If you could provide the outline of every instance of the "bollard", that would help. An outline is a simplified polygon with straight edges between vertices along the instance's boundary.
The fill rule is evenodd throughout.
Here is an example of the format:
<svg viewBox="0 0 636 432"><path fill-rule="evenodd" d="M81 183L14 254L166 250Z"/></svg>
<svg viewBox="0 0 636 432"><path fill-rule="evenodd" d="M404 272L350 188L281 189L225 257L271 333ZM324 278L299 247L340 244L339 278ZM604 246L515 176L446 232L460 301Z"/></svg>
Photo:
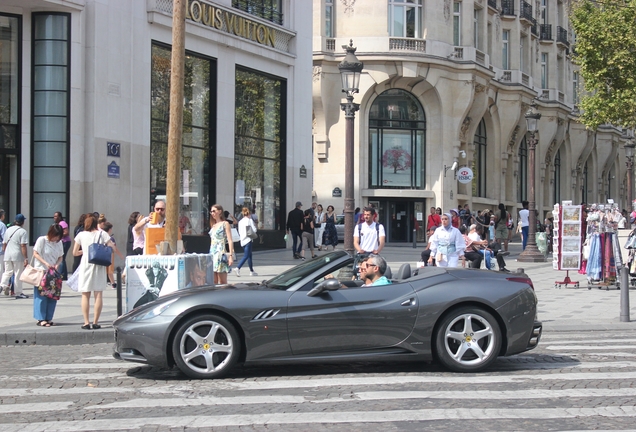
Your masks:
<svg viewBox="0 0 636 432"><path fill-rule="evenodd" d="M620 272L620 278L621 276L620 285L620 322L630 322L629 297L629 271L628 266L624 265Z"/></svg>
<svg viewBox="0 0 636 432"><path fill-rule="evenodd" d="M122 269L120 266L116 267L116 273L117 293L117 315L118 317L122 315Z"/></svg>
<svg viewBox="0 0 636 432"><path fill-rule="evenodd" d="M412 246L414 249L417 248L417 229L414 228L413 231L413 244Z"/></svg>

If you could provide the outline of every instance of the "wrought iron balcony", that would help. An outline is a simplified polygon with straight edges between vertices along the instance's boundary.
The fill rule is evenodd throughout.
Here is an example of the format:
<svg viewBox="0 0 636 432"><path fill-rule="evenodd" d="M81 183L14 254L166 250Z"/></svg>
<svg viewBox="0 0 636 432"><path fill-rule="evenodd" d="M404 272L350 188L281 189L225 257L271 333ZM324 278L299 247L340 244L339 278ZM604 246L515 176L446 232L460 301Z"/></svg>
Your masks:
<svg viewBox="0 0 636 432"><path fill-rule="evenodd" d="M533 20L532 11L532 6L524 0L520 0L520 5L519 18L527 20L531 22Z"/></svg>
<svg viewBox="0 0 636 432"><path fill-rule="evenodd" d="M515 16L514 9L514 0L503 0L501 1L502 11L502 15Z"/></svg>
<svg viewBox="0 0 636 432"><path fill-rule="evenodd" d="M540 27L540 40L543 40L552 41L552 26L549 24L541 24Z"/></svg>
<svg viewBox="0 0 636 432"><path fill-rule="evenodd" d="M568 34L567 30L560 26L557 26L557 43L561 43L563 44L567 47L569 47Z"/></svg>
<svg viewBox="0 0 636 432"><path fill-rule="evenodd" d="M283 25L283 15L280 10L280 2L277 0L232 0L232 7L280 25Z"/></svg>
<svg viewBox="0 0 636 432"><path fill-rule="evenodd" d="M536 19L532 18L531 32L533 35L538 37L539 35L538 23Z"/></svg>
<svg viewBox="0 0 636 432"><path fill-rule="evenodd" d="M493 7L491 8L497 9L497 0L488 0L488 6Z"/></svg>

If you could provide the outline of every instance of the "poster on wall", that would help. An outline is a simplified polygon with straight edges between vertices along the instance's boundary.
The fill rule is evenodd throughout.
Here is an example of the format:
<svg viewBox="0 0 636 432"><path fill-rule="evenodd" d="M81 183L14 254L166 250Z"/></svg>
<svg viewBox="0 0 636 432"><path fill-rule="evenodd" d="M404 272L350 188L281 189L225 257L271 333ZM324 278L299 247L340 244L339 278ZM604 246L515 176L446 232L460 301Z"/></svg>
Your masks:
<svg viewBox="0 0 636 432"><path fill-rule="evenodd" d="M209 285L213 287L212 254L188 254L186 255L172 255L168 256L156 255L149 255L127 256L126 261L126 312L147 303L155 300L160 297L182 289L196 286Z"/></svg>
<svg viewBox="0 0 636 432"><path fill-rule="evenodd" d="M582 225L582 207L579 205L564 204L560 206L561 210L558 219L555 224L555 229L559 226L557 241L558 248L560 255L560 270L579 270L581 266L581 257L582 239L581 235Z"/></svg>

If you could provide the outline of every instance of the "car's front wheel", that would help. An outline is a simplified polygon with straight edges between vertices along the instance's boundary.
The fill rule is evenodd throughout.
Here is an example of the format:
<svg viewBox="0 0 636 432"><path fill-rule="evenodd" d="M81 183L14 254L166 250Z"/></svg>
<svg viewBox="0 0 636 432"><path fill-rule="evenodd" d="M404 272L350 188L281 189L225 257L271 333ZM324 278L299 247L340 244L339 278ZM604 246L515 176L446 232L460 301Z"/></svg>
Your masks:
<svg viewBox="0 0 636 432"><path fill-rule="evenodd" d="M485 310L475 307L461 307L446 314L439 327L436 336L436 351L438 359L448 369L459 372L475 372L485 369L495 361L501 348L502 340L500 328L495 318Z"/></svg>
<svg viewBox="0 0 636 432"><path fill-rule="evenodd" d="M240 349L239 335L233 325L223 317L212 314L194 316L185 321L178 329L173 342L173 355L178 368L185 374L192 378L201 379L222 377L236 364Z"/></svg>

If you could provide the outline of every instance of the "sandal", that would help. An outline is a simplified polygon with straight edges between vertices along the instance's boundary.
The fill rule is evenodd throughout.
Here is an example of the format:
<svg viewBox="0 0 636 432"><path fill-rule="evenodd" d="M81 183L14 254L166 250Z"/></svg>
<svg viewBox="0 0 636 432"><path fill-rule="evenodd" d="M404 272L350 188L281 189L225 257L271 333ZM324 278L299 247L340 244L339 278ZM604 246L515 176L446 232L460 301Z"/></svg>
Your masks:
<svg viewBox="0 0 636 432"><path fill-rule="evenodd" d="M50 321L47 323L51 326L55 326L56 324L52 321Z"/></svg>
<svg viewBox="0 0 636 432"><path fill-rule="evenodd" d="M101 329L101 325L97 324L92 324L92 329Z"/></svg>
<svg viewBox="0 0 636 432"><path fill-rule="evenodd" d="M89 324L84 324L86 325L82 325L81 328L86 330L90 330L91 329L91 325Z"/></svg>
<svg viewBox="0 0 636 432"><path fill-rule="evenodd" d="M37 326L46 327L50 327L51 325L50 323L44 320L37 322Z"/></svg>

